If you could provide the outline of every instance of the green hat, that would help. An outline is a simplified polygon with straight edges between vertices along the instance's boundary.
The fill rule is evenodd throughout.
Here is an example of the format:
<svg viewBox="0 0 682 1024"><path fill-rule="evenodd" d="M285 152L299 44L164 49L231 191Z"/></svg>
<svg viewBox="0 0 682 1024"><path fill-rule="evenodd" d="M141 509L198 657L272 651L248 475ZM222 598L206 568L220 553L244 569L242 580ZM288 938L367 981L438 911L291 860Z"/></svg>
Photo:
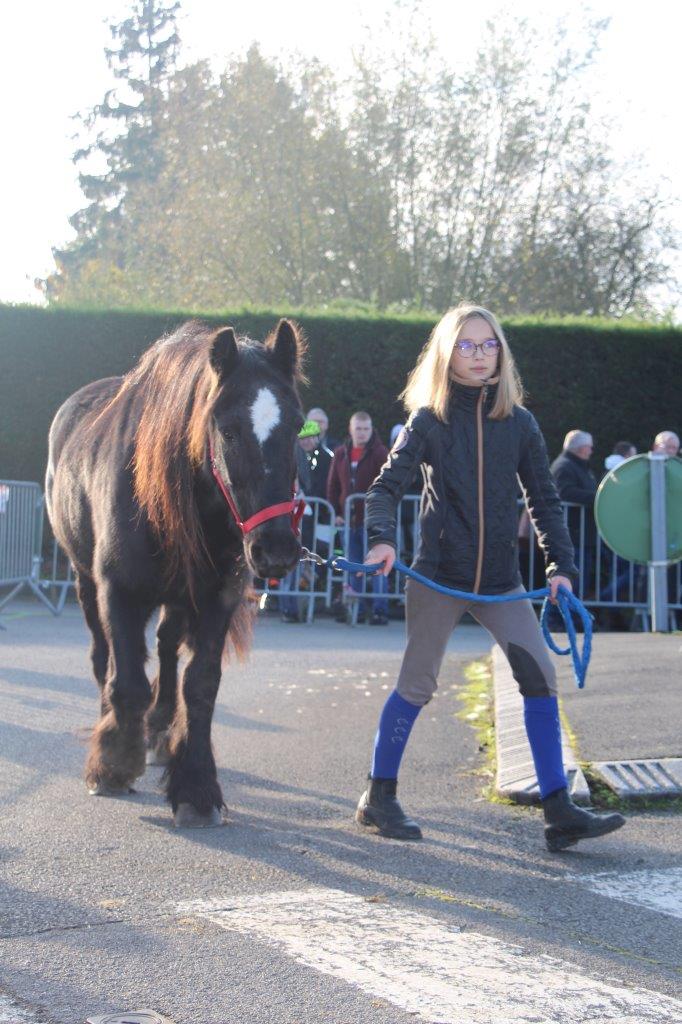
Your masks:
<svg viewBox="0 0 682 1024"><path fill-rule="evenodd" d="M302 439L320 435L320 426L315 420L306 420L298 434L298 437Z"/></svg>

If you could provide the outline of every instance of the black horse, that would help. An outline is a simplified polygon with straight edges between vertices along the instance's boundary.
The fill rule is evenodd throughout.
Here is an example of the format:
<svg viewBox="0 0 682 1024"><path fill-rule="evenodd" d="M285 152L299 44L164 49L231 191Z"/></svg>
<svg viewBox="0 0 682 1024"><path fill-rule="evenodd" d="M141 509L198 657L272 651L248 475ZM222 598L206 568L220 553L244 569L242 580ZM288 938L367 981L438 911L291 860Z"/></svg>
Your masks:
<svg viewBox="0 0 682 1024"><path fill-rule="evenodd" d="M92 736L85 772L89 792L100 795L126 794L147 763L166 763L166 790L177 826L207 826L221 823L223 802L209 735L228 636L239 656L249 651L252 615L248 594L251 577L283 577L299 559L300 547L293 519L296 436L303 419L296 385L301 379L302 338L294 325L284 319L265 343L236 338L230 326L217 331L193 321L155 343L126 377L101 380L82 388L62 405L51 426L46 487L48 510L54 533L71 558L77 577L77 594L92 635L91 658L101 693L101 716ZM157 633L160 672L151 687L145 672L145 626L156 608L162 607ZM178 694L178 651L183 642L190 653Z"/></svg>

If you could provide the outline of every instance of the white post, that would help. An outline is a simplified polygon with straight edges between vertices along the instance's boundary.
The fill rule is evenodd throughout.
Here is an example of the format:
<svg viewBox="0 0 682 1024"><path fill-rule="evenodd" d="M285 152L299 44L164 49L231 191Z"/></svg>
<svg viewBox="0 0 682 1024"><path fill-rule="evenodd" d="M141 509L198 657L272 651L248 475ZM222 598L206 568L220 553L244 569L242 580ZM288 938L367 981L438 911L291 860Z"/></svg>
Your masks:
<svg viewBox="0 0 682 1024"><path fill-rule="evenodd" d="M649 453L650 467L651 549L651 560L649 564L649 608L653 632L667 632L669 628L667 569L667 537L665 471L667 456L661 454Z"/></svg>

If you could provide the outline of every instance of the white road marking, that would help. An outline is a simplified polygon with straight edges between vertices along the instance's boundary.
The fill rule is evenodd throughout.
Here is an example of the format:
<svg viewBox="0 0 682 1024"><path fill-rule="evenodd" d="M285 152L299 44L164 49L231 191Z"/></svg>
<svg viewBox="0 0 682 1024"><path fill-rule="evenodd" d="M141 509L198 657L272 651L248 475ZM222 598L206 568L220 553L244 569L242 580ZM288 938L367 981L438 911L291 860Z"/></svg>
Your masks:
<svg viewBox="0 0 682 1024"><path fill-rule="evenodd" d="M489 1024L493 1020L507 1024L575 1024L635 1021L639 1024L682 1024L682 1002L655 992L594 979L577 966L545 955L529 955L520 947L452 926L401 906L369 901L359 896L328 889L314 889L232 899L188 901L178 906L178 912L206 918L223 928L253 937L287 953L298 963L358 986L362 991L385 1000L431 1024Z"/></svg>
<svg viewBox="0 0 682 1024"><path fill-rule="evenodd" d="M250 410L253 429L258 440L261 445L267 440L275 426L280 422L281 412L274 394L267 388L260 388Z"/></svg>
<svg viewBox="0 0 682 1024"><path fill-rule="evenodd" d="M584 885L592 891L614 899L648 908L678 918L682 918L682 867L663 870L645 870L626 873L606 872L590 876L572 875L564 876L569 880Z"/></svg>

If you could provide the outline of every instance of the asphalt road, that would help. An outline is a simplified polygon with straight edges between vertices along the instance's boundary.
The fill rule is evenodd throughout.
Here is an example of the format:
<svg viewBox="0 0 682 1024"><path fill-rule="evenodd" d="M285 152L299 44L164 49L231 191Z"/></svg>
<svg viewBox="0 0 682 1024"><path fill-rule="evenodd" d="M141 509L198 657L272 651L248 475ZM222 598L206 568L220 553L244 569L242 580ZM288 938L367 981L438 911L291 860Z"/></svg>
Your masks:
<svg viewBox="0 0 682 1024"><path fill-rule="evenodd" d="M564 709L579 739L579 752L582 759L590 761L682 757L682 634L600 633L594 636L594 652L585 690L579 691L574 684L568 658L561 658L560 680Z"/></svg>
<svg viewBox="0 0 682 1024"><path fill-rule="evenodd" d="M68 1024L115 1009L154 1008L181 1024L351 1024L400 1024L429 1017L382 989L318 968L250 923L247 912L268 894L330 890L386 907L396 924L427 920L453 933L518 947L519 963L562 964L628 994L634 985L668 997L680 996L681 919L669 913L595 892L588 885L594 875L665 874L680 867L681 819L662 810L634 815L622 831L559 856L545 852L539 811L484 802L474 733L456 714L463 666L489 652L489 637L476 626L462 626L452 641L437 698L424 710L415 727L401 775L401 798L424 828L424 843L403 845L357 831L351 818L362 789L377 717L400 663L403 624L352 629L326 621L307 628L267 620L258 628L250 664L226 670L215 716L214 746L230 818L221 830L176 831L158 787L160 769L148 769L135 794L125 799L90 798L82 781L86 736L97 715L97 691L89 676L86 632L78 611L69 607L58 621L28 602L5 615L0 643L0 992L25 1007L32 1020ZM645 1019L602 1006L584 1019L558 1006L547 1015L519 1010L513 970L507 972L510 1011L495 1009L495 1020L565 1022ZM190 908L197 899L239 906L245 925L227 929ZM485 999L479 1016L452 1016L452 1021L487 1021ZM358 953L364 946L362 914L356 911ZM678 1020L667 1011L652 1011L651 1021ZM305 910L296 924L306 936Z"/></svg>

